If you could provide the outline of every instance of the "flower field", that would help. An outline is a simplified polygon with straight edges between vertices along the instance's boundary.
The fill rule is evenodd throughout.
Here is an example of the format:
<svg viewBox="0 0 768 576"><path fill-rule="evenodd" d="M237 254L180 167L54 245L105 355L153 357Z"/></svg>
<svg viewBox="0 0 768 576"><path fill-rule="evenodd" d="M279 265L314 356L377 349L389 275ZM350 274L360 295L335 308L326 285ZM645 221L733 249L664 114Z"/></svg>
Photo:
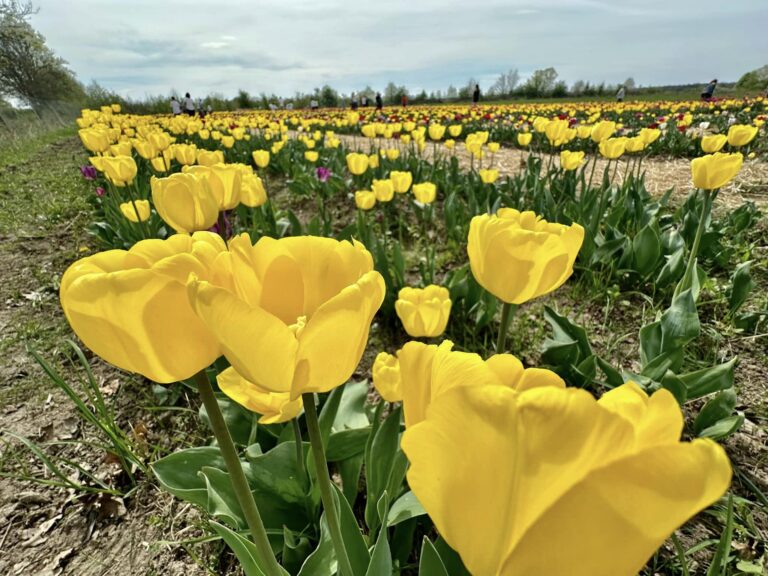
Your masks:
<svg viewBox="0 0 768 576"><path fill-rule="evenodd" d="M186 511L170 537L155 537L206 573L254 576L465 576L552 574L621 576L762 574L768 554L768 476L766 472L768 287L765 210L768 146L764 98L701 102L547 103L306 111L248 111L192 116L124 115L117 105L82 111L77 123L85 238L56 283L61 312L76 340L32 353L82 425L74 438L52 443L17 432L8 433L0 470L15 482L38 482L72 502L118 503L130 513L154 497ZM120 527L120 514L95 518ZM63 372L54 353L70 359Z"/></svg>

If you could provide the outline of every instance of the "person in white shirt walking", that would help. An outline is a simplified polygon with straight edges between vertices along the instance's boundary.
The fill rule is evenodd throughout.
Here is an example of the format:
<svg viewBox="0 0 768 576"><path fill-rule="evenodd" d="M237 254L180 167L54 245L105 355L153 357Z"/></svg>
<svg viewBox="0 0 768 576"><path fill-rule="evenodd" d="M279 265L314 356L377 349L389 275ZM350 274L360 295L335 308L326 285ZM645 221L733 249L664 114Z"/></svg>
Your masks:
<svg viewBox="0 0 768 576"><path fill-rule="evenodd" d="M190 93L186 93L184 101L184 112L189 115L194 117L195 111L195 105L194 101L190 95Z"/></svg>
<svg viewBox="0 0 768 576"><path fill-rule="evenodd" d="M175 116L181 114L181 103L177 100L175 96L172 96L170 102L172 113Z"/></svg>

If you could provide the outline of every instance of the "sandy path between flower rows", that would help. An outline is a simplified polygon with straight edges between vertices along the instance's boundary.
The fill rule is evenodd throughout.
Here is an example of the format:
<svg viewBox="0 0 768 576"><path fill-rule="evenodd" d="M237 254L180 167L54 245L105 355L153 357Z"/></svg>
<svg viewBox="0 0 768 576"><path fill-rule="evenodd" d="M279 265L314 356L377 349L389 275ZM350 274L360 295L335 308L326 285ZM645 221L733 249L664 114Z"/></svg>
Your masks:
<svg viewBox="0 0 768 576"><path fill-rule="evenodd" d="M731 184L722 189L717 201L725 208L735 208L747 201L751 201L760 206L768 206L768 162L757 160L745 160L741 171ZM644 160L642 166L646 173L646 187L653 195L661 195L674 186L681 199L692 190L690 160L685 158L671 158L651 157ZM482 160L482 168L492 167L498 169L502 176L518 173L523 166L529 152L511 148L502 148L495 155L487 154ZM360 136L338 135L346 147L352 150L368 151L378 148L399 148L403 153L408 146L395 139L368 139ZM464 169L469 169L471 165L470 158L462 143L458 142L452 153L439 144L437 148L429 141L422 155L428 160L434 157L435 149L442 155L455 153ZM595 181L599 178L608 162L601 158L596 166ZM619 163L616 179L619 180L627 170L628 163L625 159ZM478 169L478 162L474 161L474 167Z"/></svg>

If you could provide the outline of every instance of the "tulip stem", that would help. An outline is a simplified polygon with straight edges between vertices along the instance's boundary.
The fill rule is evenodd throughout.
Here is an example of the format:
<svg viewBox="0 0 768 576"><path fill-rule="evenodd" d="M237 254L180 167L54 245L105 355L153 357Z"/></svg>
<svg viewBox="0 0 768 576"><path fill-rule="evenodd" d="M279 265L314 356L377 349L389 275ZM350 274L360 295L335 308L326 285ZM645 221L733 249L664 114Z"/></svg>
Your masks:
<svg viewBox="0 0 768 576"><path fill-rule="evenodd" d="M695 272L697 257L703 233L706 227L706 222L709 217L714 197L710 190L703 190L704 198L697 228L694 240L689 256L685 272L674 293L674 298L682 292L690 288L692 284L693 275Z"/></svg>
<svg viewBox="0 0 768 576"><path fill-rule="evenodd" d="M283 576L285 573L278 563L271 548L266 531L246 478L237 452L207 375L203 369L192 377L197 386L229 475L232 485L254 541L258 554L259 567L269 576Z"/></svg>
<svg viewBox="0 0 768 576"><path fill-rule="evenodd" d="M305 461L302 436L298 418L298 417L292 419L296 447L297 469L299 476L299 481L303 483L307 476L306 473Z"/></svg>
<svg viewBox="0 0 768 576"><path fill-rule="evenodd" d="M506 337L511 319L518 306L519 305L503 302L502 309L502 314L496 348L496 353L500 354L505 352L506 341Z"/></svg>
<svg viewBox="0 0 768 576"><path fill-rule="evenodd" d="M343 540L337 508L334 500L333 489L327 465L315 402L314 393L304 393L302 397L313 456L324 509L336 553L340 576L355 576Z"/></svg>

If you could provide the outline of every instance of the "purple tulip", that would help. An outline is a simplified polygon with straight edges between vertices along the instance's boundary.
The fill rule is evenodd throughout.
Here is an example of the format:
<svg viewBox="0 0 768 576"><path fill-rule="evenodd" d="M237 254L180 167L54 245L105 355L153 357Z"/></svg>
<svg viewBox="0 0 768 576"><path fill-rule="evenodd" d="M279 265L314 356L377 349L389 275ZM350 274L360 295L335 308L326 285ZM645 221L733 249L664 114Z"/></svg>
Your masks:
<svg viewBox="0 0 768 576"><path fill-rule="evenodd" d="M95 167L91 165L84 165L80 167L81 174L84 178L89 181L95 180L97 176L97 171Z"/></svg>
<svg viewBox="0 0 768 576"><path fill-rule="evenodd" d="M316 167L316 176L319 181L324 183L328 181L328 180L332 174L331 170L325 167Z"/></svg>

